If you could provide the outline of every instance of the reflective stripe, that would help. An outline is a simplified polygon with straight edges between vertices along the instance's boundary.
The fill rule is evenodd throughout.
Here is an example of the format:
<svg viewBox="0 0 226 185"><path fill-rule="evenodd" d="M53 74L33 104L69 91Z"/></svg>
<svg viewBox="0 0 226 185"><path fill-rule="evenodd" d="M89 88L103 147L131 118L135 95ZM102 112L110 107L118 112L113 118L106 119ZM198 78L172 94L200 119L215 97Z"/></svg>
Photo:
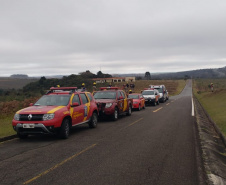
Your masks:
<svg viewBox="0 0 226 185"><path fill-rule="evenodd" d="M53 113L62 108L66 106L59 106L47 112L48 113Z"/></svg>

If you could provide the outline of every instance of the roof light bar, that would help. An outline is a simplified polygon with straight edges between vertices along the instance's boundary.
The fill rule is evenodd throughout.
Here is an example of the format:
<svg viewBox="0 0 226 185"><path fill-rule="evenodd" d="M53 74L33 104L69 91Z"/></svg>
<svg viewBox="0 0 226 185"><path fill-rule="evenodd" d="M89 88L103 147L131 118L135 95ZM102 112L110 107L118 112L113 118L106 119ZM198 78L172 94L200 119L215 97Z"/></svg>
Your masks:
<svg viewBox="0 0 226 185"><path fill-rule="evenodd" d="M120 88L116 87L100 87L100 90L118 90Z"/></svg>

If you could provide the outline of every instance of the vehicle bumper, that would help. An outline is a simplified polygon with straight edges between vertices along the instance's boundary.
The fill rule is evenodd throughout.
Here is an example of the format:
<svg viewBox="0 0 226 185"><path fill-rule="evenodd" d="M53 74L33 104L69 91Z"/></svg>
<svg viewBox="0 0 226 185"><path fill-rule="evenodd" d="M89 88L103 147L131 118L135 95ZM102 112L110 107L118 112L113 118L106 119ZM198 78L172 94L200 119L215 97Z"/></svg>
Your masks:
<svg viewBox="0 0 226 185"><path fill-rule="evenodd" d="M13 129L17 132L23 133L26 134L52 134L56 133L56 131L60 128L62 121L63 120L59 119L55 118L55 119L44 121L19 121L13 120L12 123ZM25 128L24 127L25 123L27 125L31 125L31 127Z"/></svg>
<svg viewBox="0 0 226 185"><path fill-rule="evenodd" d="M132 108L136 109L139 108L139 103L137 104L133 104Z"/></svg>
<svg viewBox="0 0 226 185"><path fill-rule="evenodd" d="M148 104L155 103L155 99L145 99L145 103Z"/></svg>
<svg viewBox="0 0 226 185"><path fill-rule="evenodd" d="M59 128L55 128L52 124L52 126L46 126L41 123L31 124L29 125L35 125L31 128L24 128L22 123L19 123L15 126L13 126L14 130L17 132L25 134L55 134L57 129Z"/></svg>

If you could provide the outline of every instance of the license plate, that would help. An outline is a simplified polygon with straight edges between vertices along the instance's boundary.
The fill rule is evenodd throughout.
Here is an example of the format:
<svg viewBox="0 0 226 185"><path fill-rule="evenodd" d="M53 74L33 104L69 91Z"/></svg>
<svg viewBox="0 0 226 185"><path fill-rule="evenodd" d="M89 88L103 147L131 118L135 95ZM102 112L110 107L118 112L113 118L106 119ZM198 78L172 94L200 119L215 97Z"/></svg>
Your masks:
<svg viewBox="0 0 226 185"><path fill-rule="evenodd" d="M34 128L35 126L35 124L23 124L23 128Z"/></svg>

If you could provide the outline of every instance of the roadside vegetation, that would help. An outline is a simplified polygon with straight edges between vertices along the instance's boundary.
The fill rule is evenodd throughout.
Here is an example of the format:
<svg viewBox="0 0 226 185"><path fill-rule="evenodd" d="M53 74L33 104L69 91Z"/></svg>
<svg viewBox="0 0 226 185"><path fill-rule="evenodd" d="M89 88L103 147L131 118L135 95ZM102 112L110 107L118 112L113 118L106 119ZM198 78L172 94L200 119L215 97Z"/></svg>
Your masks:
<svg viewBox="0 0 226 185"><path fill-rule="evenodd" d="M213 121L215 122L223 134L226 136L226 86L226 79L195 79L197 80L193 80L193 91L195 96L199 101L208 113ZM210 85L210 84L213 83L214 87L213 93L211 90Z"/></svg>

